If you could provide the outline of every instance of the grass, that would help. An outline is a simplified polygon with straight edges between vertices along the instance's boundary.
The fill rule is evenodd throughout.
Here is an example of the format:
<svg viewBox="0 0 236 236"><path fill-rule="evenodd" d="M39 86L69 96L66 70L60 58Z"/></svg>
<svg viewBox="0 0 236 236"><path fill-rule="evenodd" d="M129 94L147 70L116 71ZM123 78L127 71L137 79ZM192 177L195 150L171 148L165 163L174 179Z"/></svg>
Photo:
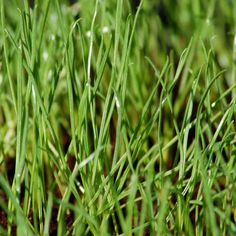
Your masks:
<svg viewBox="0 0 236 236"><path fill-rule="evenodd" d="M36 1L33 9L24 1L0 1L1 14L0 35L0 230L0 235L191 235L236 235L236 229L236 130L235 126L236 82L236 2L228 0L194 1L165 1L143 0L136 6L135 1L81 0L72 5L65 1Z"/></svg>

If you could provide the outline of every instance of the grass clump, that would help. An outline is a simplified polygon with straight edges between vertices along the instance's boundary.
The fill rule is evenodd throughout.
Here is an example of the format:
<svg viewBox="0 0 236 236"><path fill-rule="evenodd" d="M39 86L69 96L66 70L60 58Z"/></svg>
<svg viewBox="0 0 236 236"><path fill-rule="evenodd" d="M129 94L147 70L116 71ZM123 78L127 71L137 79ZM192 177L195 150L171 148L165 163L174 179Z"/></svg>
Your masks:
<svg viewBox="0 0 236 236"><path fill-rule="evenodd" d="M236 214L235 157L236 153L235 118L235 69L236 55L235 32L235 14L236 4L232 1L177 1L174 6L172 1L135 1L81 0L71 4L65 1L36 1L31 7L27 1L1 1L0 50L0 204L0 235L231 235L236 235Z"/></svg>

